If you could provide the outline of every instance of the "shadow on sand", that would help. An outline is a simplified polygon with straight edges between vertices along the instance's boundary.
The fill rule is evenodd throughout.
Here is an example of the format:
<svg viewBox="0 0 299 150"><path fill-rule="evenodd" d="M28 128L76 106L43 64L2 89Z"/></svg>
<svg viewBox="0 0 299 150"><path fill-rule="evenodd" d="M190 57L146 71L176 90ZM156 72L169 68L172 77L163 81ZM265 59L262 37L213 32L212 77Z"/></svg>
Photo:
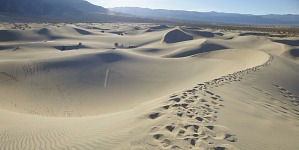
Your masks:
<svg viewBox="0 0 299 150"><path fill-rule="evenodd" d="M54 48L61 51L65 51L76 50L87 48L91 48L90 47L82 45L71 45L67 46L55 46Z"/></svg>
<svg viewBox="0 0 299 150"><path fill-rule="evenodd" d="M285 44L291 46L299 46L299 40L272 40L275 42Z"/></svg>

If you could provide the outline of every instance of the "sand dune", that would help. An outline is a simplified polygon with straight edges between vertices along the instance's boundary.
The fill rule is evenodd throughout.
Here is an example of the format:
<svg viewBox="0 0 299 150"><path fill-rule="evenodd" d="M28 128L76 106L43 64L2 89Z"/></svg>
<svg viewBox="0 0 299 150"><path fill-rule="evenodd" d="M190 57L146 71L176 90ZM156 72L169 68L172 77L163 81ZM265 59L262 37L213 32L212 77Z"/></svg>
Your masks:
<svg viewBox="0 0 299 150"><path fill-rule="evenodd" d="M205 41L198 46L195 45L197 44L192 44L196 46L189 47L185 47L175 51L167 55L166 57L173 57L171 58L184 57L193 56L202 53L215 51L220 50L230 49L229 48L212 42L206 41Z"/></svg>
<svg viewBox="0 0 299 150"><path fill-rule="evenodd" d="M193 40L193 37L190 35L179 29L175 29L170 31L165 35L165 36L163 40L163 42L168 43L174 43L186 41L191 40Z"/></svg>
<svg viewBox="0 0 299 150"><path fill-rule="evenodd" d="M169 26L165 25L156 25L158 26L153 26L148 28L146 31L147 32L151 32L155 31L164 30L169 28Z"/></svg>
<svg viewBox="0 0 299 150"><path fill-rule="evenodd" d="M254 150L267 149L276 150L287 149L294 150L299 147L297 140L299 129L299 90L298 44L298 37L284 38L274 38L255 33L240 34L227 31L186 27L174 27L166 25L138 24L28 24L24 30L12 29L10 25L3 24L0 31L0 149L137 149L199 149L232 150L239 149Z"/></svg>
<svg viewBox="0 0 299 150"><path fill-rule="evenodd" d="M204 38L211 38L215 37L215 34L213 32L198 30L200 29L195 29L195 30L191 28L192 29L184 29L184 31L194 36L198 36Z"/></svg>
<svg viewBox="0 0 299 150"><path fill-rule="evenodd" d="M54 27L38 29L22 30L0 30L0 41L2 42L21 41L34 41L53 40L67 37L70 38L75 36L86 35L92 35L93 33L87 31L82 29L69 26L70 27Z"/></svg>

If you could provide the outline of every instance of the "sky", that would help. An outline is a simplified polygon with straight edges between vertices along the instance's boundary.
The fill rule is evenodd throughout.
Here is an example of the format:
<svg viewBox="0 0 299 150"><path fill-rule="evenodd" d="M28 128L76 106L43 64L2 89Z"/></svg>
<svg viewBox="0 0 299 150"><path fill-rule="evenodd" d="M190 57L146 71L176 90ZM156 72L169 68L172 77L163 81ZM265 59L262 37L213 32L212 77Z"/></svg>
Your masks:
<svg viewBox="0 0 299 150"><path fill-rule="evenodd" d="M127 6L134 7L139 7L157 9L183 10L206 12L212 11L232 13L251 14L259 15L270 14L299 14L299 0L86 0L94 4L102 6L106 8L121 7Z"/></svg>

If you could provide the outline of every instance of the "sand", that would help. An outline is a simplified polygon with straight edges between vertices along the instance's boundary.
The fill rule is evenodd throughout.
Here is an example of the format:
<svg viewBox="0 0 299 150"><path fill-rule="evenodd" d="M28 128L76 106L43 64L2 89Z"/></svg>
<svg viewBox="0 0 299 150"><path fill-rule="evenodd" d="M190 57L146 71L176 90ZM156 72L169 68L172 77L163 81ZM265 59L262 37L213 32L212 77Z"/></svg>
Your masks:
<svg viewBox="0 0 299 150"><path fill-rule="evenodd" d="M299 148L297 140L299 136L299 50L298 37L275 38L257 32L229 31L149 24L81 24L0 24L0 149L147 149L169 149L232 150L236 149L255 150L265 149L278 150L294 150Z"/></svg>

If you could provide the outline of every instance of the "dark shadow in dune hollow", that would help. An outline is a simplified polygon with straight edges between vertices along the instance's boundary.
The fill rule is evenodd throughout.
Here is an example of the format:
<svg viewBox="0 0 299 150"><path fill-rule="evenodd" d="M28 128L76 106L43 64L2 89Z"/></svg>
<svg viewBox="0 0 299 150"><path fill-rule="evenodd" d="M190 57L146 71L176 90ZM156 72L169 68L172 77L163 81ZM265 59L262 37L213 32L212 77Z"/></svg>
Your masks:
<svg viewBox="0 0 299 150"><path fill-rule="evenodd" d="M194 31L193 33L199 36L207 38L211 38L215 37L214 33L202 31Z"/></svg>
<svg viewBox="0 0 299 150"><path fill-rule="evenodd" d="M119 54L110 53L106 53L104 54L100 54L96 55L104 62L107 63L111 63L119 61L123 59L123 56Z"/></svg>
<svg viewBox="0 0 299 150"><path fill-rule="evenodd" d="M253 32L250 32L246 33L241 33L240 36L270 36L270 34L266 33L259 33Z"/></svg>
<svg viewBox="0 0 299 150"><path fill-rule="evenodd" d="M76 50L87 48L91 48L90 47L82 45L81 46L79 45L72 45L68 46L54 46L54 48L61 51L65 51Z"/></svg>
<svg viewBox="0 0 299 150"><path fill-rule="evenodd" d="M146 30L146 32L150 32L162 30L167 29L170 27L165 25L164 25L161 25L157 26L151 27Z"/></svg>
<svg viewBox="0 0 299 150"><path fill-rule="evenodd" d="M285 44L291 46L299 46L299 40L272 40L275 42Z"/></svg>
<svg viewBox="0 0 299 150"><path fill-rule="evenodd" d="M202 53L207 52L229 49L230 48L221 45L215 44L205 44L203 45L197 49L191 50L186 51L172 55L166 57L170 58L178 58L191 56Z"/></svg>
<svg viewBox="0 0 299 150"><path fill-rule="evenodd" d="M0 46L0 51L4 50L8 50L14 48L11 46Z"/></svg>
<svg viewBox="0 0 299 150"><path fill-rule="evenodd" d="M77 57L63 60L48 62L44 64L45 67L51 69L51 68L60 69L76 69L83 68L87 69L90 68L94 68L98 67L102 65L106 65L108 63L114 63L120 61L125 58L120 54L110 53L99 53L101 54L96 54L88 55L84 57Z"/></svg>
<svg viewBox="0 0 299 150"><path fill-rule="evenodd" d="M0 41L3 42L10 41L14 41L21 40L22 39L22 35L18 34L17 32L5 30L0 30Z"/></svg>
<svg viewBox="0 0 299 150"><path fill-rule="evenodd" d="M224 34L222 33L213 33L216 35L220 36L224 36Z"/></svg>
<svg viewBox="0 0 299 150"><path fill-rule="evenodd" d="M79 33L79 34L84 35L92 35L94 33L88 32L88 31L76 28L73 29Z"/></svg>
<svg viewBox="0 0 299 150"><path fill-rule="evenodd" d="M151 53L156 53L162 50L160 49L147 49L143 50L144 52Z"/></svg>
<svg viewBox="0 0 299 150"><path fill-rule="evenodd" d="M294 57L299 57L299 49L291 49L290 52L290 54Z"/></svg>

